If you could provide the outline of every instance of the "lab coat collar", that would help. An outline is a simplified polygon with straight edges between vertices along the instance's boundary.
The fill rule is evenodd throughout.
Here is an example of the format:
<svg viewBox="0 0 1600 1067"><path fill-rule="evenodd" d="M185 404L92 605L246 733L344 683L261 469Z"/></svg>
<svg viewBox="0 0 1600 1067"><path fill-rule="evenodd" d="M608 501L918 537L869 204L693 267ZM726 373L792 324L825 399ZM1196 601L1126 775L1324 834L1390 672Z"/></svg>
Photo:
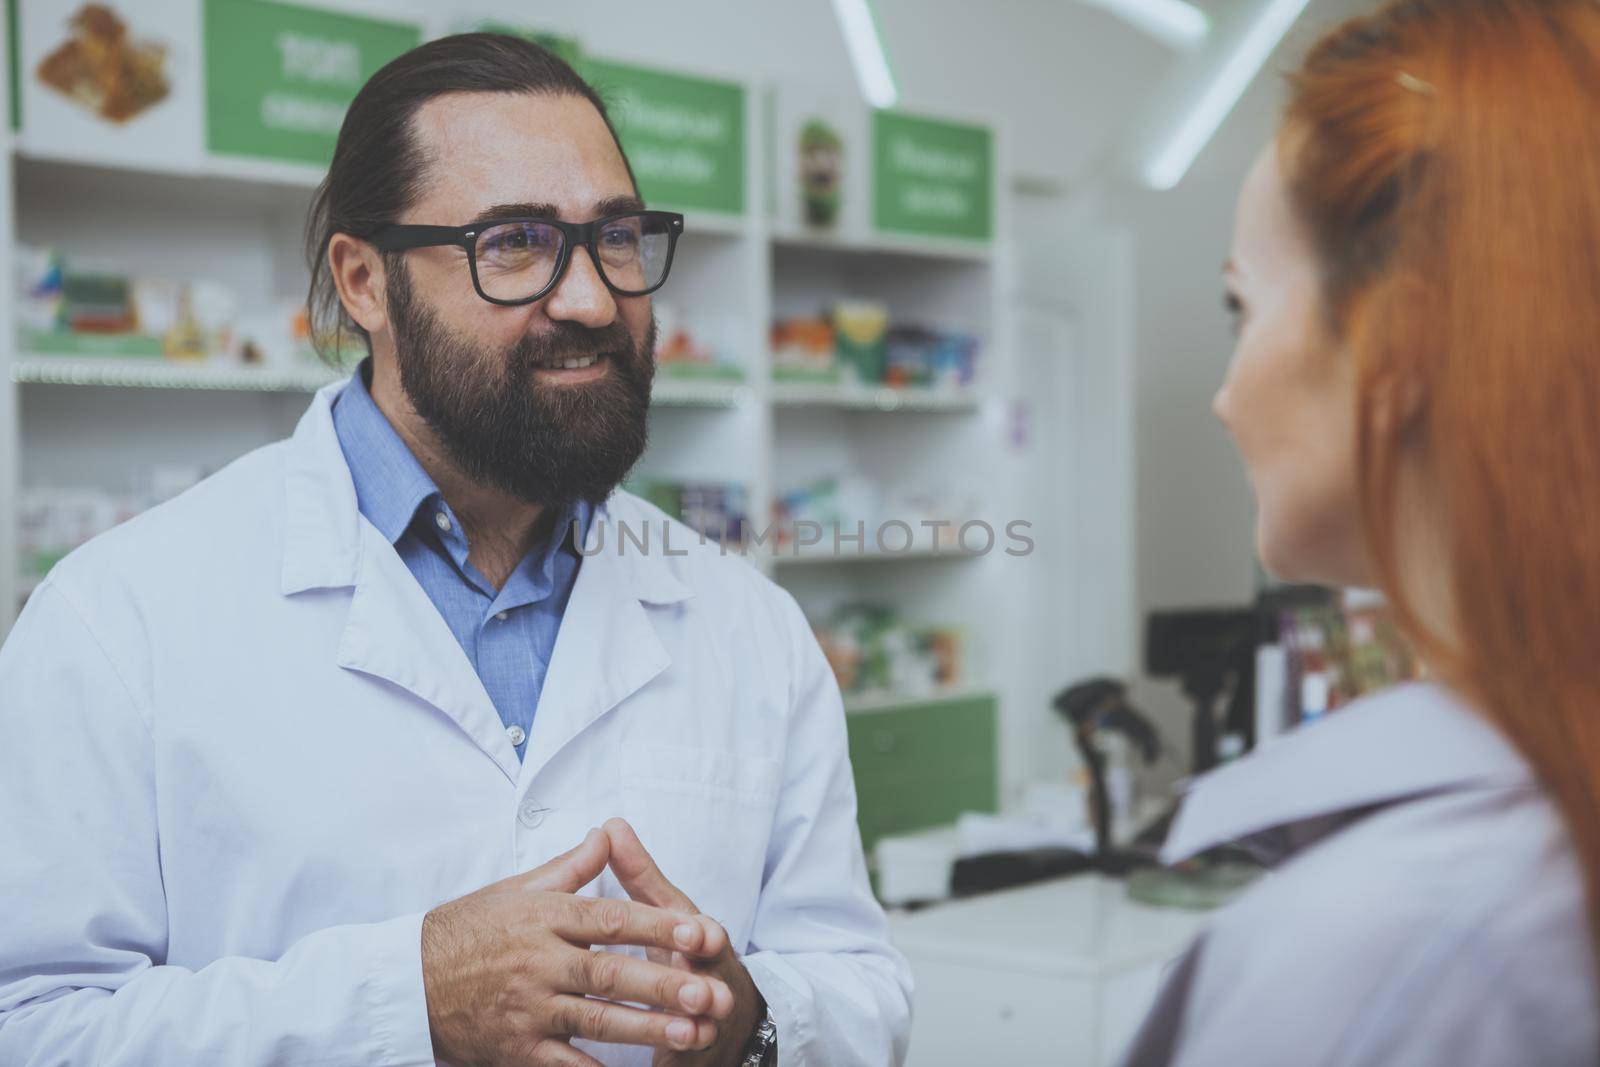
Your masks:
<svg viewBox="0 0 1600 1067"><path fill-rule="evenodd" d="M1486 721L1441 686L1420 683L1402 686L1357 702L1273 742L1245 758L1202 777L1191 785L1162 853L1163 862L1176 864L1224 843L1271 838L1275 859L1304 848L1361 812L1428 794L1475 788L1526 788L1535 782L1531 771L1510 744Z"/></svg>
<svg viewBox="0 0 1600 1067"><path fill-rule="evenodd" d="M450 716L513 782L530 780L564 746L590 724L664 671L671 662L644 605L667 606L690 597L690 589L672 573L661 546L618 552L616 546L597 541L613 509L638 510L631 498L616 493L590 524L588 547L559 632L524 760L520 766L498 714L467 657L430 600L381 533L360 517L353 481L334 430L331 401L343 382L320 389L289 443L285 479L285 538L281 585L284 596L318 589L353 588L349 615L336 653L339 666L385 679L423 699Z"/></svg>
<svg viewBox="0 0 1600 1067"><path fill-rule="evenodd" d="M354 483L338 442L332 417L333 399L346 384L341 380L326 385L317 391L288 444L285 478L285 539L280 588L284 595L294 595L311 589L355 586L360 564L360 519Z"/></svg>
<svg viewBox="0 0 1600 1067"><path fill-rule="evenodd" d="M281 576L281 593L289 596L312 589L355 586L361 569L361 520L354 483L335 432L332 413L334 399L347 383L341 379L318 390L290 440L286 466L285 539ZM632 511L623 502L627 495L618 490L592 516L587 533L584 570L597 560L602 569L616 563L625 576L624 584L641 602L660 606L678 603L692 596L692 590L671 570L668 546L661 543L664 527L658 520L642 524L639 516L622 516L635 530L646 525L651 538L648 550L640 551L631 543L618 552L618 511Z"/></svg>

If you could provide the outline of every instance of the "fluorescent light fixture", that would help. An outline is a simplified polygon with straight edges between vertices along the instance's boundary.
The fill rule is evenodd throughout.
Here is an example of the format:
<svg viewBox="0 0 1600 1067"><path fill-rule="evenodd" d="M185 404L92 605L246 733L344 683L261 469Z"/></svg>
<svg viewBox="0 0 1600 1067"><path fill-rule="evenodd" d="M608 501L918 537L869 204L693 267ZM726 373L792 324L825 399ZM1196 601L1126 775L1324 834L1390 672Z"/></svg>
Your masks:
<svg viewBox="0 0 1600 1067"><path fill-rule="evenodd" d="M1081 0L1085 5L1105 10L1176 50L1188 50L1204 40L1210 29L1210 19L1206 13L1184 0Z"/></svg>
<svg viewBox="0 0 1600 1067"><path fill-rule="evenodd" d="M870 0L833 0L833 5L865 99L875 108L883 109L895 107L898 97L888 62L870 5Z"/></svg>
<svg viewBox="0 0 1600 1067"><path fill-rule="evenodd" d="M1270 0L1222 65L1217 75L1205 89L1164 148L1150 160L1144 171L1144 180L1152 189L1169 190L1179 183L1281 41L1308 5L1309 0Z"/></svg>

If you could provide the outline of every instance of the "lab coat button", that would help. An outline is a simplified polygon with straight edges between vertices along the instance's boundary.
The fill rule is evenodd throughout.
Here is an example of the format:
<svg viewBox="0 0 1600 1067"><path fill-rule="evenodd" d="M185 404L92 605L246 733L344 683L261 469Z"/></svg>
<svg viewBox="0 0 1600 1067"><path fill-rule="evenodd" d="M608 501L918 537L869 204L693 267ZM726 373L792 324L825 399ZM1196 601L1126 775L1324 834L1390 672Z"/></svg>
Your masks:
<svg viewBox="0 0 1600 1067"><path fill-rule="evenodd" d="M519 821L526 827L531 829L536 828L542 824L545 812L536 800L530 797L524 801L519 810Z"/></svg>
<svg viewBox="0 0 1600 1067"><path fill-rule="evenodd" d="M507 732L508 737L514 747L518 747L522 745L526 739L526 733L520 726L515 724L508 727Z"/></svg>

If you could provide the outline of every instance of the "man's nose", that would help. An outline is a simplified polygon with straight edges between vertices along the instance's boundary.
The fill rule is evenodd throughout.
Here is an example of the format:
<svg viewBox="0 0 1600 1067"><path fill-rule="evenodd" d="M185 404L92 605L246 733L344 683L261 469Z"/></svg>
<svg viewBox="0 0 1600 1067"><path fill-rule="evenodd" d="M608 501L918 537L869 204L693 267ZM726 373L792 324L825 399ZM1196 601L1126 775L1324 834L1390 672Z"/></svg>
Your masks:
<svg viewBox="0 0 1600 1067"><path fill-rule="evenodd" d="M545 301L545 313L551 319L577 322L589 328L600 328L611 324L617 318L617 308L614 296L601 277L587 248L578 248L573 251L566 273L561 281Z"/></svg>

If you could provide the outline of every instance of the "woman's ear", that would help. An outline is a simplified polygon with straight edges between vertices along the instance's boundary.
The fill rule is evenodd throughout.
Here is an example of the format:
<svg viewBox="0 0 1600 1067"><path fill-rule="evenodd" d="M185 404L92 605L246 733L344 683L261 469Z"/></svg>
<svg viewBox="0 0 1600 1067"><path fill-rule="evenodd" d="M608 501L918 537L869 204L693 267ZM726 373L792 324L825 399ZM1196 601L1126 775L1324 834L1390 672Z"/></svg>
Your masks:
<svg viewBox="0 0 1600 1067"><path fill-rule="evenodd" d="M1426 324L1435 320L1429 311L1434 295L1421 280L1409 275L1384 279L1359 300L1359 307L1351 317L1349 336L1361 361L1361 388L1372 430L1395 441L1418 430L1425 420L1430 394L1430 369L1435 363Z"/></svg>
<svg viewBox="0 0 1600 1067"><path fill-rule="evenodd" d="M386 277L382 257L370 243L344 233L335 233L330 240L327 250L328 269L343 306L352 319L370 335L380 331L387 323L387 305L385 297Z"/></svg>

